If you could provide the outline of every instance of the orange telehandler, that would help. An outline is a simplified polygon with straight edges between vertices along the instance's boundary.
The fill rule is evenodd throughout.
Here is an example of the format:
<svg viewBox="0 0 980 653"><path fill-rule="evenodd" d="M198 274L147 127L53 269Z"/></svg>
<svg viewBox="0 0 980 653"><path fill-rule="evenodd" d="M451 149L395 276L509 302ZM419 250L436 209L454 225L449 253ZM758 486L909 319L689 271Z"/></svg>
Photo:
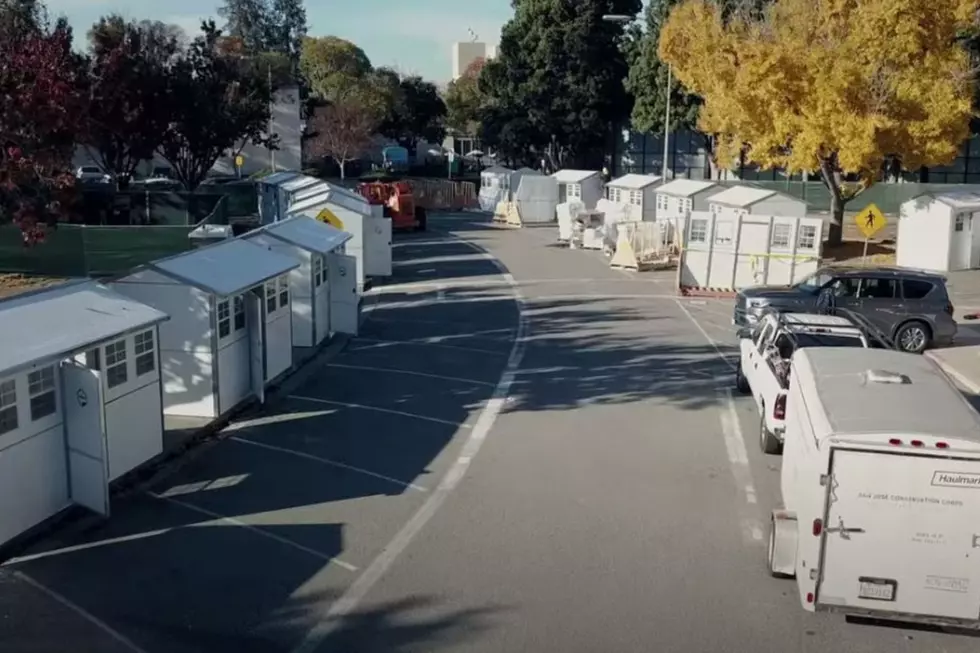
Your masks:
<svg viewBox="0 0 980 653"><path fill-rule="evenodd" d="M392 228L419 231L426 231L427 219L425 208L415 205L413 193L409 183L400 181L390 182L373 181L359 184L357 191L373 205L383 205L384 216L392 219Z"/></svg>

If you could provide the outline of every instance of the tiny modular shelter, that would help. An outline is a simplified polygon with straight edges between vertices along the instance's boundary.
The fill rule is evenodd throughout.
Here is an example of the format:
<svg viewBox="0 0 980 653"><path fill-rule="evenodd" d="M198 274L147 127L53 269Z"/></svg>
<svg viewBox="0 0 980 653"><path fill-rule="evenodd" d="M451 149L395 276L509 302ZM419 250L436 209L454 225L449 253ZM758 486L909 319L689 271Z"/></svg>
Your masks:
<svg viewBox="0 0 980 653"><path fill-rule="evenodd" d="M345 252L357 260L357 283L359 292L363 290L368 277L389 277L392 273L392 219L377 215L366 198L355 192L330 183L318 181L318 184L307 188L297 196L281 219L297 215L309 217L327 223L336 228L351 234L351 239L345 244Z"/></svg>
<svg viewBox="0 0 980 653"><path fill-rule="evenodd" d="M559 203L559 184L556 179L542 175L523 175L520 179L520 185L513 192L513 204L516 208L521 224L545 224L554 222L556 218L556 210Z"/></svg>
<svg viewBox="0 0 980 653"><path fill-rule="evenodd" d="M580 202L588 209L595 209L597 202L603 195L603 184L600 173L596 171L592 171L568 169L561 169L551 176L558 181L558 203L576 201Z"/></svg>
<svg viewBox="0 0 980 653"><path fill-rule="evenodd" d="M510 201L510 194L509 181L513 170L503 166L496 165L484 169L480 174L480 188L478 196L481 209L485 211L493 211L500 202Z"/></svg>
<svg viewBox="0 0 980 653"><path fill-rule="evenodd" d="M279 171L260 178L257 182L258 205L260 221L264 224L275 221L285 214L288 208L303 191L320 182L317 178L294 171Z"/></svg>
<svg viewBox="0 0 980 653"><path fill-rule="evenodd" d="M708 199L723 189L713 182L702 180L676 179L659 186L656 190L656 211L658 218L667 219L685 219L691 211L709 211Z"/></svg>
<svg viewBox="0 0 980 653"><path fill-rule="evenodd" d="M163 452L163 428L158 326L167 319L167 314L86 279L0 301L0 419L0 544L8 541L75 503L107 517L109 511L109 483Z"/></svg>
<svg viewBox="0 0 980 653"><path fill-rule="evenodd" d="M300 265L299 260L241 239L230 239L213 245L152 262L115 281L111 286L119 292L172 316L159 331L164 415L217 418L253 397L264 402L266 386L291 368L293 355L290 273Z"/></svg>
<svg viewBox="0 0 980 653"><path fill-rule="evenodd" d="M344 253L344 245L351 239L351 235L328 224L305 216L295 216L244 234L242 238L269 250L291 256L299 261L299 266L290 273L293 346L315 347L334 333L357 335L359 323L359 297L356 284L356 259Z"/></svg>
<svg viewBox="0 0 980 653"><path fill-rule="evenodd" d="M780 192L767 189L739 185L730 187L717 193L710 195L706 200L710 212L716 214L720 218L733 218L746 215L757 215L801 218L806 217L807 207L805 202Z"/></svg>
<svg viewBox="0 0 980 653"><path fill-rule="evenodd" d="M980 268L980 193L967 191L951 191L920 195L902 204L898 224L896 262L899 266L919 268L941 272Z"/></svg>
<svg viewBox="0 0 980 653"><path fill-rule="evenodd" d="M621 208L619 221L653 221L657 218L656 195L657 188L662 184L662 178L658 176L630 173L612 180L606 185L606 198Z"/></svg>

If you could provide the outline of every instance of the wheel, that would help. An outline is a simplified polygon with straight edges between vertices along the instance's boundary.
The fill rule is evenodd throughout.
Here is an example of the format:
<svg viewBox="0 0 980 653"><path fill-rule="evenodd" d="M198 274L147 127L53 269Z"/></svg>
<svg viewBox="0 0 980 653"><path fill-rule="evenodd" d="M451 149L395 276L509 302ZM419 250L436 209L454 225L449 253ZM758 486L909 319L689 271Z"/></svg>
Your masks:
<svg viewBox="0 0 980 653"><path fill-rule="evenodd" d="M769 536L767 550L767 568L769 573L773 578L786 579L793 578L793 575L781 572L774 569L774 565L776 556L777 538L777 529L775 516L770 519Z"/></svg>
<svg viewBox="0 0 980 653"><path fill-rule="evenodd" d="M427 228L427 217L426 210L422 207L415 207L415 218L417 222L416 231L425 232Z"/></svg>
<svg viewBox="0 0 980 653"><path fill-rule="evenodd" d="M780 454L782 449L782 442L767 428L765 417L765 405L760 416L760 448L764 454L776 455Z"/></svg>
<svg viewBox="0 0 980 653"><path fill-rule="evenodd" d="M735 386L737 391L742 394L748 394L751 390L749 383L742 371L741 363L739 363L735 371Z"/></svg>
<svg viewBox="0 0 980 653"><path fill-rule="evenodd" d="M931 339L931 335L929 327L925 324L919 321L911 321L901 326L896 333L895 342L902 351L909 353L920 354L926 349Z"/></svg>

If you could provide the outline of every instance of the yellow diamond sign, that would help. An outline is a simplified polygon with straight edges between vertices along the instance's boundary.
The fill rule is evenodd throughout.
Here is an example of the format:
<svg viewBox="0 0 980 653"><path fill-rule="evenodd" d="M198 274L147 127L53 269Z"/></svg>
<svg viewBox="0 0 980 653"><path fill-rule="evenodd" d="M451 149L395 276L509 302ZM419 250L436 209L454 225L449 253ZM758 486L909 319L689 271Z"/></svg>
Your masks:
<svg viewBox="0 0 980 653"><path fill-rule="evenodd" d="M325 222L338 229L343 230L344 226L342 221L331 211L327 208L323 208L318 214L316 219L320 221Z"/></svg>
<svg viewBox="0 0 980 653"><path fill-rule="evenodd" d="M887 225L887 220L878 207L874 204L870 204L856 214L854 218L855 224L861 233L868 239L872 238L875 234Z"/></svg>

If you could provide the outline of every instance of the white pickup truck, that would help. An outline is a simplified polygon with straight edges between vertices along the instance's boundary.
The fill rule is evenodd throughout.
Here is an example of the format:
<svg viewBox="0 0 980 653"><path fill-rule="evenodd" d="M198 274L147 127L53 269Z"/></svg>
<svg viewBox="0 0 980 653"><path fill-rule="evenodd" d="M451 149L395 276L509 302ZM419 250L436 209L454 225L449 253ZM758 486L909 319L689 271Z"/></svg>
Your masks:
<svg viewBox="0 0 980 653"><path fill-rule="evenodd" d="M760 449L767 454L777 454L781 451L785 424L786 398L789 382L790 359L795 351L804 347L870 347L865 330L846 317L804 313L772 313L765 314L753 328L739 330L740 358L735 377L736 389L741 393L753 395L760 413Z"/></svg>
<svg viewBox="0 0 980 653"><path fill-rule="evenodd" d="M801 606L808 611L825 611L874 619L976 628L980 625L980 417L931 359L895 351L817 347L801 349L793 356L781 481L782 507L772 512L767 565L772 576L795 579Z"/></svg>

